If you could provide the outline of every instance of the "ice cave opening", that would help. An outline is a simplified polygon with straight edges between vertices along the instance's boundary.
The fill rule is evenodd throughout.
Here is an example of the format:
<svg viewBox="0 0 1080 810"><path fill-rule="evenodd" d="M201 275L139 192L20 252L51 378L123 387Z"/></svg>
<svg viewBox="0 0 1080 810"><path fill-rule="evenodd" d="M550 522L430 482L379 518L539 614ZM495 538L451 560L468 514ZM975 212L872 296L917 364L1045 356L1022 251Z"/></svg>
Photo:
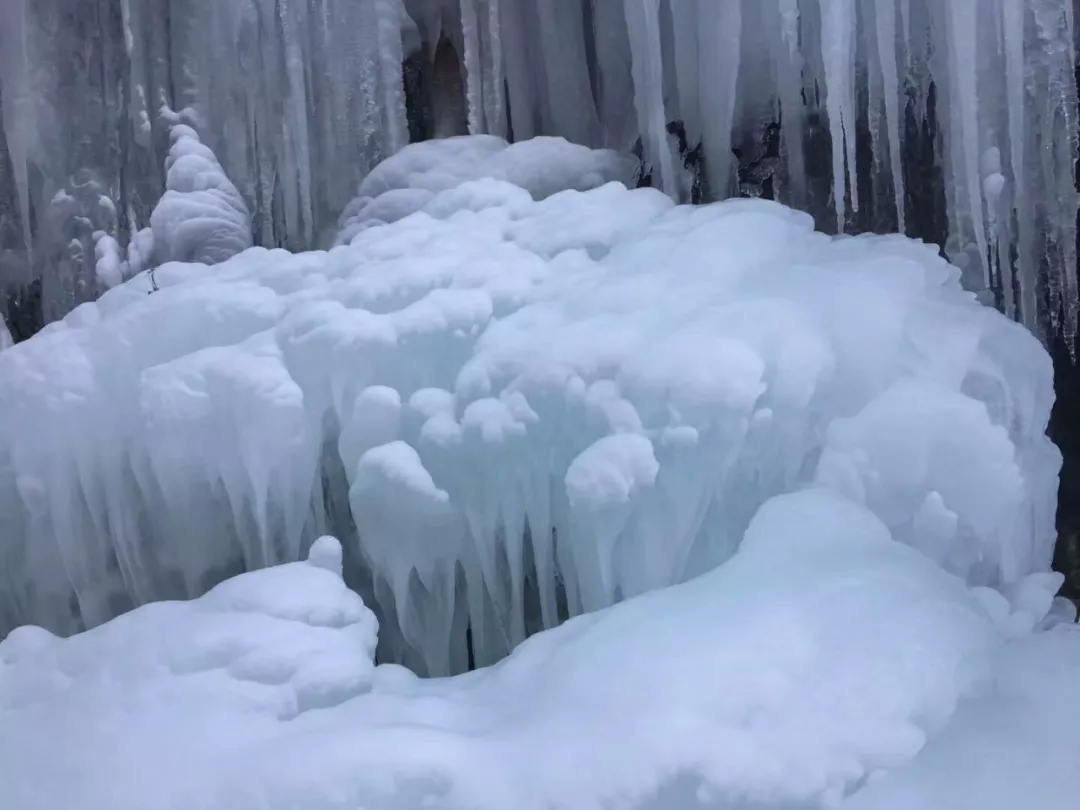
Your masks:
<svg viewBox="0 0 1080 810"><path fill-rule="evenodd" d="M1076 8L1059 0L84 0L0 0L0 790L17 810L168 810L604 808L1065 810L1078 792L1080 599L1080 378L1074 367L1078 298Z"/></svg>

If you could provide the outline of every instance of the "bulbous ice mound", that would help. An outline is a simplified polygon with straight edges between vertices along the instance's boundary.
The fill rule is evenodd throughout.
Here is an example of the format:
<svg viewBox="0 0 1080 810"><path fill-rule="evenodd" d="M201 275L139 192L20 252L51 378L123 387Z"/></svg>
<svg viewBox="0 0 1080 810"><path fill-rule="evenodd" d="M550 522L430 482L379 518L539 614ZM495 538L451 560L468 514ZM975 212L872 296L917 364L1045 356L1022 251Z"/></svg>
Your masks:
<svg viewBox="0 0 1080 810"><path fill-rule="evenodd" d="M211 264L219 263L252 246L251 217L244 199L225 173L213 152L203 144L197 132L168 110L164 113L171 118L170 136L171 146L166 163L166 191L156 206L151 217L155 256L158 261L190 261Z"/></svg>
<svg viewBox="0 0 1080 810"><path fill-rule="evenodd" d="M0 356L0 628L34 621L62 633L99 623L138 603L196 595L234 572L295 559L326 530L343 539L345 574L380 614L382 654L436 674L467 667L466 627L478 665L497 660L538 628L703 573L732 556L754 511L769 498L814 483L868 506L892 532L975 585L1010 583L1049 566L1059 454L1044 434L1053 396L1051 360L1033 336L961 290L957 272L930 247L899 237L833 238L814 232L809 216L760 199L681 208L658 192L612 184L535 199L507 181L487 177L436 192L413 214L357 233L346 246L301 255L252 248L218 266L166 264L157 270L154 295L146 278L133 279ZM609 153L595 155L600 175Z"/></svg>
<svg viewBox="0 0 1080 810"><path fill-rule="evenodd" d="M610 150L593 150L558 137L538 137L512 144L496 136L476 135L441 139L409 145L377 166L361 183L358 193L341 215L335 244L345 244L366 228L393 222L421 209L437 195L470 181L485 178L506 181L527 191L533 200L542 200L560 191L573 190L586 191L610 182L630 184L638 165L634 159ZM486 207L482 190L471 187L461 198L450 194L436 209L451 213L459 208ZM496 205L503 202L496 191Z"/></svg>

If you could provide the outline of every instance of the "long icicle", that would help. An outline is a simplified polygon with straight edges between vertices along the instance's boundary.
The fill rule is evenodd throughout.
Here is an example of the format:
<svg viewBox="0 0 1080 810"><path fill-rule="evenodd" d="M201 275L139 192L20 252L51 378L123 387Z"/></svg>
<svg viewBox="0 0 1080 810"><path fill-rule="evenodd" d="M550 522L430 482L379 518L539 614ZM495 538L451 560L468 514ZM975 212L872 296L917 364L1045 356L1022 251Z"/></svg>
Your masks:
<svg viewBox="0 0 1080 810"><path fill-rule="evenodd" d="M1016 214L1017 231L1015 237L1022 255L1026 254L1026 247L1029 243L1029 208L1026 197L1024 158L1025 139L1024 78L1024 0L999 0L1005 65L1006 109L1010 147L1009 151L1012 183L1012 207ZM1027 284L1021 292L1020 319L1030 328L1035 329L1037 314L1033 285ZM1013 267L1011 257L1002 257L1003 285L1007 285L1006 302L1013 300ZM1006 311L1010 318L1015 314L1011 311Z"/></svg>
<svg viewBox="0 0 1080 810"><path fill-rule="evenodd" d="M740 0L710 0L699 5L699 56L702 81L710 90L701 97L703 127L708 134L704 141L705 160L711 195L716 200L726 195L732 172L732 131L739 71L742 28L742 10Z"/></svg>
<svg viewBox="0 0 1080 810"><path fill-rule="evenodd" d="M34 101L29 87L28 46L28 10L26 0L4 0L0 20L3 24L5 46L0 55L0 83L3 87L3 115L5 136L13 169L24 243L27 254L27 270L33 275L33 246L30 221L29 162L34 126Z"/></svg>
<svg viewBox="0 0 1080 810"><path fill-rule="evenodd" d="M659 0L625 0L626 18L633 58L632 71L639 125L648 162L659 175L659 187L666 192L673 193L676 185L672 156L667 139L663 97L661 44L659 22Z"/></svg>
<svg viewBox="0 0 1080 810"><path fill-rule="evenodd" d="M464 42L464 52L463 59L466 77L466 94L468 130L470 134L479 134L485 132L483 94L483 79L481 66L480 27L476 0L460 0L459 8Z"/></svg>
<svg viewBox="0 0 1080 810"><path fill-rule="evenodd" d="M486 0L487 13L481 27L483 35L481 41L483 86L482 90L487 132L504 138L507 132L503 85L505 81L501 29L500 0Z"/></svg>
<svg viewBox="0 0 1080 810"><path fill-rule="evenodd" d="M980 172L979 105L977 82L977 51L976 0L950 0L948 21L953 81L953 103L959 105L960 140L963 154L963 168L957 168L957 176L962 175L972 227L987 288L991 286L986 229L984 221L982 187ZM960 156L953 154L953 160L958 161Z"/></svg>
<svg viewBox="0 0 1080 810"><path fill-rule="evenodd" d="M901 97L896 56L896 0L875 0L876 10L875 14L878 58L882 77L889 154L899 232L904 233L906 229L904 200L905 196L904 182L901 161L900 129L899 125L902 114Z"/></svg>
<svg viewBox="0 0 1080 810"><path fill-rule="evenodd" d="M826 103L832 140L834 203L837 219L837 231L844 232L847 210L845 195L846 179L850 179L851 210L858 211L858 193L855 160L855 100L853 76L853 42L855 26L855 9L853 0L821 0L822 21L821 43L826 79Z"/></svg>

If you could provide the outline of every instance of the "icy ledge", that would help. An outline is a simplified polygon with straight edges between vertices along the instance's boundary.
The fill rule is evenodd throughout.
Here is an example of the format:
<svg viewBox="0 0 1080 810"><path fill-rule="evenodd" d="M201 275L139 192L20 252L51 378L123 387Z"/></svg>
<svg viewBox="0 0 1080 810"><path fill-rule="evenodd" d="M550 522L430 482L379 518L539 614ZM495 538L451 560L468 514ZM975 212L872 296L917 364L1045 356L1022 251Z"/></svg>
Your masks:
<svg viewBox="0 0 1080 810"><path fill-rule="evenodd" d="M1080 783L1071 755L1080 747L1080 704L1073 688L1080 669L1080 632L1067 625L1033 635L1060 580L1055 574L1029 577L1015 599L968 587L913 550L895 542L873 513L823 489L773 498L757 513L736 556L718 569L683 585L647 594L534 636L497 666L455 678L424 680L395 665L372 666L376 619L341 581L341 547L331 537L318 540L307 562L240 575L193 602L152 604L67 640L27 626L0 642L0 775L6 810L181 810L353 810L357 808L462 810L636 808L800 808L841 806L859 810L1069 808Z"/></svg>
<svg viewBox="0 0 1080 810"><path fill-rule="evenodd" d="M495 662L539 628L711 570L734 554L752 515L770 497L816 483L869 508L895 536L973 585L1008 585L1050 565L1059 454L1044 434L1053 398L1051 360L1033 336L961 290L958 272L930 247L899 237L833 238L814 232L809 216L758 199L687 208L650 189L631 191L613 180L626 166L613 155L546 138L508 146L494 138L463 138L408 147L373 171L343 222L343 244L327 252L245 251L220 265L165 264L151 281L140 275L0 356L0 631L27 622L70 633L153 599L195 597L233 573L297 559L323 533L342 538L347 576L381 618L380 655L431 674L461 672L467 665L466 627L479 665Z"/></svg>

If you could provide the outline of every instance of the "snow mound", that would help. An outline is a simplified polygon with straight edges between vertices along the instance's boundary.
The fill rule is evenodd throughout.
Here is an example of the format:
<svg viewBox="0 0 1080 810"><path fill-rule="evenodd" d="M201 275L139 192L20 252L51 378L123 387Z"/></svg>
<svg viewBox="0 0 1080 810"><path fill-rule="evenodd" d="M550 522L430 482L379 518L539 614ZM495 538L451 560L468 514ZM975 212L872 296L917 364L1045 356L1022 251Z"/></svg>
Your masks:
<svg viewBox="0 0 1080 810"><path fill-rule="evenodd" d="M609 182L631 183L637 165L633 159L610 150L593 150L558 137L539 137L511 144L493 134L446 138L409 145L374 168L361 183L358 194L342 214L335 244L346 244L359 232L374 225L394 222L427 206L439 193L451 190L469 181L485 179L502 180L524 190L536 201L565 190L587 191ZM501 185L480 184L459 195L444 196L436 205L438 210L484 207L509 203ZM529 197L511 194L511 200L528 203Z"/></svg>
<svg viewBox="0 0 1080 810"><path fill-rule="evenodd" d="M311 560L258 571L226 581L195 602L156 602L92 630L64 640L32 625L16 629L0 644L0 755L5 807L160 807L187 782L215 769L215 759L280 730L282 723L308 711L336 706L372 688L377 622L358 595L347 589L339 575L325 569L317 556L340 555L338 542L329 537L317 544ZM47 777L41 767L51 756L64 760L63 772ZM100 765L123 768L124 778Z"/></svg>
<svg viewBox="0 0 1080 810"><path fill-rule="evenodd" d="M0 778L10 810L201 808L343 810L359 807L494 810L505 808L777 808L838 806L847 796L853 808L1006 807L990 791L1006 775L1034 776L1032 756L1052 755L1039 779L1040 810L1064 810L1061 791L1076 782L1066 749L1080 703L1065 699L1080 665L1080 635L1060 629L1005 645L981 599L923 555L893 540L872 512L824 489L812 489L768 501L752 521L739 551L725 565L685 584L646 594L534 636L497 666L455 678L423 680L395 665L370 666L376 622L338 576L310 562L241 575L194 602L149 605L66 641L37 628L21 628L0 644ZM959 799L970 775L986 803L941 803L943 795ZM314 544L313 560L340 556L340 545L327 537ZM1017 744L1007 723L1030 709ZM906 795L921 795L927 803L896 803ZM976 760L961 759L974 747L988 758Z"/></svg>
<svg viewBox="0 0 1080 810"><path fill-rule="evenodd" d="M168 264L155 270L156 293L145 276L131 279L0 358L0 630L27 622L69 633L153 599L193 597L236 572L296 559L323 533L342 538L346 575L381 618L381 654L432 674L461 671L468 663L467 629L476 664L493 663L541 627L711 570L733 554L758 506L773 496L817 483L869 508L894 534L974 585L1006 585L1049 567L1059 455L1044 433L1053 398L1051 360L1030 332L975 301L934 248L899 237L833 238L814 232L809 216L760 199L682 208L651 188L631 191L616 183L534 199L519 186L490 177L438 191L445 150L499 148L482 138L410 147L371 177L397 192L427 176L433 196L415 213L356 234L348 245L302 255L252 248L217 266Z"/></svg>

